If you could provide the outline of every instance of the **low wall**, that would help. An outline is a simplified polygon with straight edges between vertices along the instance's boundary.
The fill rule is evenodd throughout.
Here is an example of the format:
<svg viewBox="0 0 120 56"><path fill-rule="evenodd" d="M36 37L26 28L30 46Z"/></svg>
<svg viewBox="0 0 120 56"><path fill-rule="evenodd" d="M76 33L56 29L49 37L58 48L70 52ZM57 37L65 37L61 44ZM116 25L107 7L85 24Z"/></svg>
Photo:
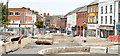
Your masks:
<svg viewBox="0 0 120 56"><path fill-rule="evenodd" d="M1 48L0 46L1 50L1 53L4 54L7 52L12 51L18 48L19 48L18 43L17 41L13 42L9 42L2 44Z"/></svg>
<svg viewBox="0 0 120 56"><path fill-rule="evenodd" d="M20 47L22 48L26 46L24 45L26 45L32 42L32 41L30 37L25 38L21 39L21 42Z"/></svg>
<svg viewBox="0 0 120 56"><path fill-rule="evenodd" d="M55 54L68 52L81 52L79 51L84 52L89 52L90 51L90 47L85 47L79 46L76 46L72 47L62 47L50 48L44 49L38 52L38 54Z"/></svg>

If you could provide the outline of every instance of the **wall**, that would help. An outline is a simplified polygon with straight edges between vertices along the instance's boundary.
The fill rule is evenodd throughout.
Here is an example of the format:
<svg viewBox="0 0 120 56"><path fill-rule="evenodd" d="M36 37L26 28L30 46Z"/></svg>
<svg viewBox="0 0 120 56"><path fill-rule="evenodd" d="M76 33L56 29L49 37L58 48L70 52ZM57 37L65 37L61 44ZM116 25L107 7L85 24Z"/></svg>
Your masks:
<svg viewBox="0 0 120 56"><path fill-rule="evenodd" d="M71 30L72 24L72 15L68 15L67 18L67 27L69 31L73 31ZM70 24L70 28L69 25L68 24Z"/></svg>

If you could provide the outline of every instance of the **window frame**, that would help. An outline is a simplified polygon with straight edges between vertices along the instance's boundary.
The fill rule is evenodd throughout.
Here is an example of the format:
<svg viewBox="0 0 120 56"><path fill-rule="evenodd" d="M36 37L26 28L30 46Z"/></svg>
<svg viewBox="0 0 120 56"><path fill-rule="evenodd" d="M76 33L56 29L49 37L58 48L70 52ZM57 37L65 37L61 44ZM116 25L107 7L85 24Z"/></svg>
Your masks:
<svg viewBox="0 0 120 56"><path fill-rule="evenodd" d="M105 6L106 10L105 14L106 12L107 14L107 12L108 8L107 10L108 6Z"/></svg>
<svg viewBox="0 0 120 56"><path fill-rule="evenodd" d="M103 5L101 8L101 14L103 14Z"/></svg>
<svg viewBox="0 0 120 56"><path fill-rule="evenodd" d="M110 16L110 23L111 25L113 21L112 20L112 16Z"/></svg>
<svg viewBox="0 0 120 56"><path fill-rule="evenodd" d="M113 5L110 5L110 13L112 13L113 7L112 9Z"/></svg>
<svg viewBox="0 0 120 56"><path fill-rule="evenodd" d="M11 16L15 15L14 14L13 11L11 11L10 10L9 15ZM13 15L11 15L10 14L12 12L13 13Z"/></svg>
<svg viewBox="0 0 120 56"><path fill-rule="evenodd" d="M103 24L103 16L101 16L101 24Z"/></svg>
<svg viewBox="0 0 120 56"><path fill-rule="evenodd" d="M15 12L14 13L15 17L16 16L20 16L20 12L19 13L19 15L15 15L16 13L17 12L19 12L17 11Z"/></svg>
<svg viewBox="0 0 120 56"><path fill-rule="evenodd" d="M105 16L105 24L107 24L107 20L108 22L107 17L107 16Z"/></svg>

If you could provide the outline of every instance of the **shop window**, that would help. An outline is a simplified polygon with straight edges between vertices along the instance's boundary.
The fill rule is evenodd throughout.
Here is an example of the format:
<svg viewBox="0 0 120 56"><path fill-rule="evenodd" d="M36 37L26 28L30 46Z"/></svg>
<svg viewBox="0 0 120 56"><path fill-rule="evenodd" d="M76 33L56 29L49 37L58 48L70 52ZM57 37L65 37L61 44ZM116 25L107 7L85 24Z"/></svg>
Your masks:
<svg viewBox="0 0 120 56"><path fill-rule="evenodd" d="M110 30L109 33L109 35L114 35L113 32L113 30Z"/></svg>
<svg viewBox="0 0 120 56"><path fill-rule="evenodd" d="M117 35L120 35L120 30L117 30Z"/></svg>

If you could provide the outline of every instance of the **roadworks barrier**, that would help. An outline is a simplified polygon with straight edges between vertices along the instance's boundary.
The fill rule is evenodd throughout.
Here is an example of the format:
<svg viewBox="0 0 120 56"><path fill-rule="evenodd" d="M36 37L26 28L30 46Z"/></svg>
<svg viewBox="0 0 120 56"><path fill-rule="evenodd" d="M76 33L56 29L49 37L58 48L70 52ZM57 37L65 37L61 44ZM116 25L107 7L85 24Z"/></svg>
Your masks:
<svg viewBox="0 0 120 56"><path fill-rule="evenodd" d="M1 50L2 54L6 54L8 52L14 51L18 49L19 48L18 43L19 42L15 41L13 42L9 42L2 44L1 48L3 48Z"/></svg>
<svg viewBox="0 0 120 56"><path fill-rule="evenodd" d="M115 46L108 47L108 54L119 54L120 52L120 46L118 45L113 45Z"/></svg>
<svg viewBox="0 0 120 56"><path fill-rule="evenodd" d="M108 49L107 47L91 47L90 49L90 53L93 54L106 54Z"/></svg>

